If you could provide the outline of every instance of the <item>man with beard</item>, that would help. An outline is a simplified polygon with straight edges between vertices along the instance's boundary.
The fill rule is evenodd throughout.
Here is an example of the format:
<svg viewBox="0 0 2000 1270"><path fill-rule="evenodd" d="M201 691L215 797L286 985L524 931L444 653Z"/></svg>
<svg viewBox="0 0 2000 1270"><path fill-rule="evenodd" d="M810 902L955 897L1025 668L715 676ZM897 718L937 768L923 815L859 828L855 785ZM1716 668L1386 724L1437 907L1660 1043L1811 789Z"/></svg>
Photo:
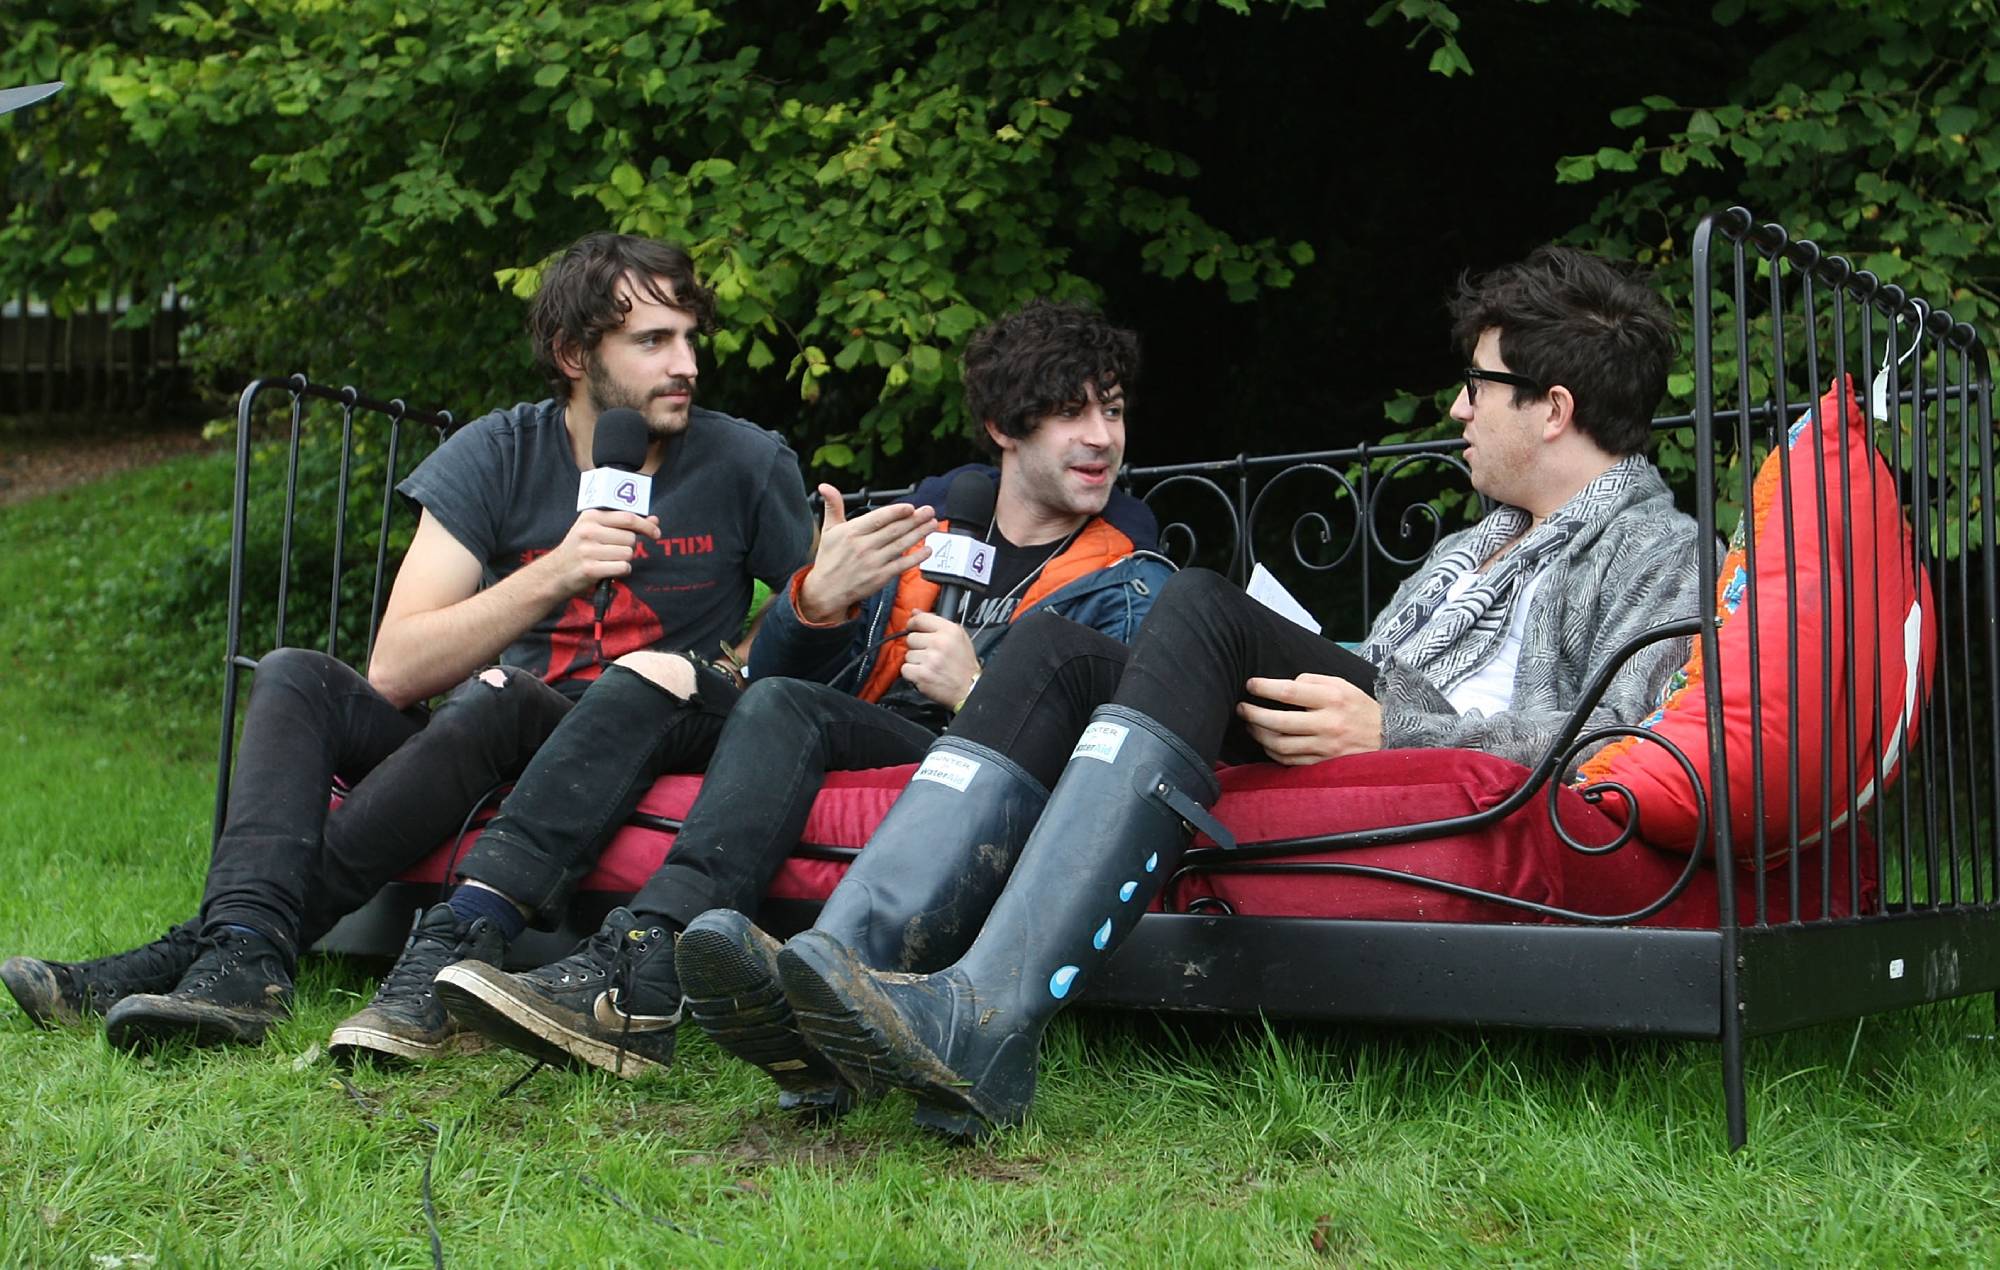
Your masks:
<svg viewBox="0 0 2000 1270"><path fill-rule="evenodd" d="M548 266L528 320L536 360L557 396L488 414L456 432L397 488L423 510L382 619L366 678L332 657L304 649L276 649L258 664L223 829L215 845L200 914L149 945L90 962L58 963L16 956L0 972L22 1008L40 1023L103 1014L111 1042L128 1048L175 1035L206 1043L257 1043L288 1011L297 954L453 831L488 788L515 777L609 660L648 649L713 649L739 634L757 577L780 584L808 555L813 529L795 456L773 432L692 404L699 334L713 325L713 300L680 247L602 232L577 241ZM645 418L651 514L575 509L601 414L620 406ZM476 900L427 919L417 939L446 939L466 955L482 950ZM337 777L347 791L330 813L328 789ZM609 601L600 621L592 597L608 582ZM420 703L458 684L433 714Z"/></svg>
<svg viewBox="0 0 2000 1270"><path fill-rule="evenodd" d="M492 913L495 926L560 916L574 886L660 772L706 767L706 778L667 859L627 908L618 908L568 957L519 975L501 971L498 942L471 954L437 943L413 944L374 1007L334 1032L336 1046L421 1057L470 1028L541 1058L634 1076L656 1071L672 1059L685 995L676 976L673 939L693 916L716 906L753 907L799 839L826 772L915 762L967 698L981 667L1030 613L1059 614L1111 642L1130 640L1172 569L1156 554L1152 513L1113 484L1124 453L1126 400L1140 369L1137 337L1081 305L1034 302L975 333L963 358L966 411L998 467L969 466L919 484L911 501L849 517L831 486L816 559L779 594L757 635L750 687L740 695L704 683L697 667L673 657L634 658L606 672L541 750L460 872L519 902L524 914ZM984 591L957 622L931 611L940 587L920 574L933 505L973 515L959 484L991 495L992 523L968 526L994 562ZM816 1107L843 1099L833 1075L775 1060L797 1102ZM718 738L699 710L729 711ZM976 890L991 878L967 875L953 887Z"/></svg>

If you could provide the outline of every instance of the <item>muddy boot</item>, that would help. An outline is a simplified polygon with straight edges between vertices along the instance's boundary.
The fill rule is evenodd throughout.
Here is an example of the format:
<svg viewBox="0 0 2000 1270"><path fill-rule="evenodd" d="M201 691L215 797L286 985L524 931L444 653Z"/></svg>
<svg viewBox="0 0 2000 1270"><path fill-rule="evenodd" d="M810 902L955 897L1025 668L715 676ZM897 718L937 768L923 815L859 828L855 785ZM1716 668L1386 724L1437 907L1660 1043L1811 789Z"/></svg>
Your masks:
<svg viewBox="0 0 2000 1270"><path fill-rule="evenodd" d="M200 952L176 986L169 993L129 995L106 1013L106 1036L114 1047L133 1051L180 1038L199 1046L262 1043L270 1028L288 1018L293 989L290 965L275 944L254 932L226 926L200 939Z"/></svg>
<svg viewBox="0 0 2000 1270"><path fill-rule="evenodd" d="M786 994L809 1041L854 1081L875 1081L908 1089L918 1098L918 1123L961 1137L1022 1121L1032 1101L1040 1040L1045 1025L1119 945L1175 868L1196 824L1207 829L1218 786L1207 764L1175 736L1143 714L1106 704L1084 731L1003 892L964 958L936 974L920 975L875 970L825 930L807 931L787 944L778 957Z"/></svg>
<svg viewBox="0 0 2000 1270"><path fill-rule="evenodd" d="M170 992L189 969L199 952L199 919L178 925L150 943L120 953L74 964L16 955L0 966L0 978L26 1015L37 1024L77 1023L92 1015L102 1015L129 995Z"/></svg>
<svg viewBox="0 0 2000 1270"><path fill-rule="evenodd" d="M814 927L851 949L864 965L887 970L936 969L961 955L1001 888L1048 795L1041 785L1001 753L947 735L935 742L910 784L894 803L824 908ZM777 974L778 943L738 912L715 909L692 922L678 944L677 963L692 1017L723 1050L765 1071L780 1087L782 1108L837 1114L851 1103L854 1089L802 1036Z"/></svg>
<svg viewBox="0 0 2000 1270"><path fill-rule="evenodd" d="M445 967L467 959L497 966L503 957L507 943L496 925L485 916L466 922L445 902L421 913L399 959L383 979L369 1005L338 1024L331 1034L327 1052L338 1061L347 1062L360 1057L418 1062L453 1054L476 1053L486 1048L486 1038L451 1017L436 991L436 977Z"/></svg>
<svg viewBox="0 0 2000 1270"><path fill-rule="evenodd" d="M496 1042L556 1066L587 1064L625 1079L660 1072L671 1064L683 1011L682 991L674 973L673 938L664 924L643 920L619 906L567 957L537 969L512 975L489 963L467 960L444 967L436 977L436 991L455 1020Z"/></svg>

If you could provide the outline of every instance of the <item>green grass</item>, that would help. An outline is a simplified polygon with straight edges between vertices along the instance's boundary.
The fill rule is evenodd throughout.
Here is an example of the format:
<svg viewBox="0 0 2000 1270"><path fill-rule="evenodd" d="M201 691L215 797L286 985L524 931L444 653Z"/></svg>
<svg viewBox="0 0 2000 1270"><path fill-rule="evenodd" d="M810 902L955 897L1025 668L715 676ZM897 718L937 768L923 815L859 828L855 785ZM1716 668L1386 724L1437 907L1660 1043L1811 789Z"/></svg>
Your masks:
<svg viewBox="0 0 2000 1270"><path fill-rule="evenodd" d="M0 1035L0 1265L80 1265L142 1253L161 1264L429 1265L421 1192L427 1160L447 1260L453 1264L1017 1266L1028 1262L1085 1265L1924 1263L1979 1265L2000 1262L2000 1056L1988 997L1752 1043L1749 1149L1724 1150L1718 1052L1710 1045L1418 1030L1337 1029L1103 1015L1059 1018L1044 1059L1042 1093L1027 1127L971 1149L921 1138L896 1098L824 1127L781 1118L768 1087L694 1036L667 1077L642 1084L546 1071L498 1099L526 1063L485 1058L353 1075L354 1097L321 1053L327 1031L371 990L360 968L319 960L304 967L296 1017L259 1050L122 1056L94 1030L36 1031L7 1006ZM195 907L205 864L216 689L149 682L147 647L176 648L177 632L95 630L86 599L171 537L173 518L215 503L227 474L211 459L181 461L0 514L0 852L0 954L91 955L147 939Z"/></svg>

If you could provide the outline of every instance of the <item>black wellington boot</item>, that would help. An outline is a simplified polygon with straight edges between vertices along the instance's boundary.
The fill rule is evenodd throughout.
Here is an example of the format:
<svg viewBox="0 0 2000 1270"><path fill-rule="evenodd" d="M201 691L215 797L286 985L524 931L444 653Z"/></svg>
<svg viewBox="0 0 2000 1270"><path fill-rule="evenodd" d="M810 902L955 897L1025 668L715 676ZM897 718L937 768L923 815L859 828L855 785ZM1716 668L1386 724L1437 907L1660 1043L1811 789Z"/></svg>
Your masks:
<svg viewBox="0 0 2000 1270"><path fill-rule="evenodd" d="M1022 1121L1033 1098L1040 1039L1047 1022L1119 945L1175 868L1195 825L1213 825L1205 810L1219 794L1213 772L1181 739L1145 716L1115 704L1095 711L996 904L964 958L936 974L918 975L873 970L834 937L816 928L788 942L778 959L787 995L809 1040L854 1080L897 1085L916 1094L918 1123L962 1137Z"/></svg>
<svg viewBox="0 0 2000 1270"><path fill-rule="evenodd" d="M933 970L949 964L963 953L1000 890L1049 795L1043 786L1004 755L972 741L939 737L824 907L814 928L846 948L866 967L897 970ZM676 963L692 1017L722 1049L768 1073L783 1091L780 1104L788 1109L838 1113L852 1101L852 1087L804 1040L776 971L779 945L739 912L715 909L693 921L678 941Z"/></svg>

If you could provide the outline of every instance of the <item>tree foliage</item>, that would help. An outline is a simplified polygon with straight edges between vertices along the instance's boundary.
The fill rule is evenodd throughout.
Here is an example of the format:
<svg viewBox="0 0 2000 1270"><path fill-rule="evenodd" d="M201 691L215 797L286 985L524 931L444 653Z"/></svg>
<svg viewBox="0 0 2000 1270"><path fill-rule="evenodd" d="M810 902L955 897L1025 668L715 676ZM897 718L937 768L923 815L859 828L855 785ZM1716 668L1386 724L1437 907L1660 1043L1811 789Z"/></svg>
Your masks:
<svg viewBox="0 0 2000 1270"><path fill-rule="evenodd" d="M1708 18L1745 52L1741 73L1716 100L1691 100L1650 92L1609 112L1613 135L1594 150L1560 157L1552 174L1556 184L1595 183L1605 191L1587 222L1568 231L1567 239L1611 257L1649 264L1684 323L1691 319L1688 235L1705 212L1739 203L1919 296L1950 306L1955 316L1989 330L2000 315L2000 258L1994 233L2000 210L2000 51L1992 42L1995 0L1717 0ZM1447 0L1397 0L1376 12L1377 21L1396 11L1420 24L1419 38L1438 42L1431 66L1447 76L1477 69L1459 46L1460 22ZM1394 439L1454 434L1458 425L1442 415L1449 390L1426 411L1422 394L1400 393L1387 406ZM1693 466L1685 446L1669 441L1658 456L1663 468L1685 476ZM1669 376L1669 408L1688 409L1694 378L1684 371ZM1595 0L1595 7L1627 14L1636 8L1625 0ZM1759 398L1771 388L1756 369L1750 391ZM1816 395L1823 385L1792 384L1794 396Z"/></svg>
<svg viewBox="0 0 2000 1270"><path fill-rule="evenodd" d="M1068 266L1078 244L1118 245L1162 277L1188 276L1239 302L1288 284L1310 247L1235 236L1194 205L1192 159L1116 126L1146 90L1125 59L1132 39L1170 14L1167 0L986 3L972 0L825 0L822 6L657 0L606 6L531 0L342 0L61 0L30 8L12 0L0 80L69 79L70 95L12 128L11 208L0 232L0 281L73 306L96 292L186 286L199 312L196 354L207 366L345 374L362 366L373 383L412 386L438 403L487 405L495 382L524 383L513 306L492 303L493 283L531 294L541 254L591 228L611 227L687 241L719 296L724 328L713 343L726 377L788 372L822 464L849 466L898 451L912 432L957 427L955 356L966 335L987 317L1035 295L1094 298L1098 284Z"/></svg>
<svg viewBox="0 0 2000 1270"><path fill-rule="evenodd" d="M1611 122L1630 134L1629 143L1563 159L1558 180L1606 179L1615 185L1592 218L1592 237L1603 249L1674 265L1686 230L1720 193L1841 252L1880 278L1953 306L1958 316L1988 323L2000 312L2000 267L1994 233L2000 200L2000 49L1991 40L1997 13L1992 0L1849 0L1809 5L1793 0L1719 0L1712 16L1736 38L1763 48L1726 101L1688 102L1653 94L1612 113Z"/></svg>
<svg viewBox="0 0 2000 1270"><path fill-rule="evenodd" d="M0 285L74 303L97 291L183 285L197 303L200 360L235 373L305 368L468 410L529 381L513 302L496 302L495 282L525 294L542 252L603 224L687 238L721 292L725 322L704 395L786 429L817 464L857 469L958 427L953 361L973 325L1030 295L1146 294L1140 305L1258 301L1259 349L1240 342L1202 381L1283 382L1223 444L1255 444L1267 418L1301 434L1319 417L1367 428L1386 384L1366 380L1387 356L1343 357L1343 376L1292 374L1356 335L1350 327L1264 316L1298 302L1282 291L1317 254L1346 268L1439 241L1456 267L1494 262L1552 236L1661 266L1661 284L1686 310L1685 236L1703 210L1739 201L1978 321L1996 316L1994 221L2000 206L2000 57L1989 41L1996 0L1730 0L1671 18L1627 0L1542 0L1512 5L1396 0L1353 14L1298 0L821 0L654 0L608 7L516 0L401 5L392 0L0 0L11 46L0 53L0 83L67 78L69 94L5 123L8 212L0 230ZM1587 144L1509 171L1506 137L1466 154L1404 81L1391 101L1336 94L1405 36L1435 101L1507 78ZM1325 47L1326 81L1297 80L1255 119L1187 65L1221 29L1263 31L1264 48ZM1257 153L1306 197L1258 199L1231 151ZM1576 84L1608 58L1620 80L1578 127ZM1436 234L1441 220L1491 225L1510 216L1518 243ZM1147 339L1185 362L1204 351L1161 313ZM1436 326L1428 290L1367 301ZM1461 170L1464 200L1445 204L1411 172ZM1328 311L1351 302L1339 279L1306 276L1302 290ZM1382 378L1436 384L1429 361L1405 359ZM1391 423L1420 426L1438 415L1393 398ZM1551 210L1591 188L1603 190L1591 215Z"/></svg>

